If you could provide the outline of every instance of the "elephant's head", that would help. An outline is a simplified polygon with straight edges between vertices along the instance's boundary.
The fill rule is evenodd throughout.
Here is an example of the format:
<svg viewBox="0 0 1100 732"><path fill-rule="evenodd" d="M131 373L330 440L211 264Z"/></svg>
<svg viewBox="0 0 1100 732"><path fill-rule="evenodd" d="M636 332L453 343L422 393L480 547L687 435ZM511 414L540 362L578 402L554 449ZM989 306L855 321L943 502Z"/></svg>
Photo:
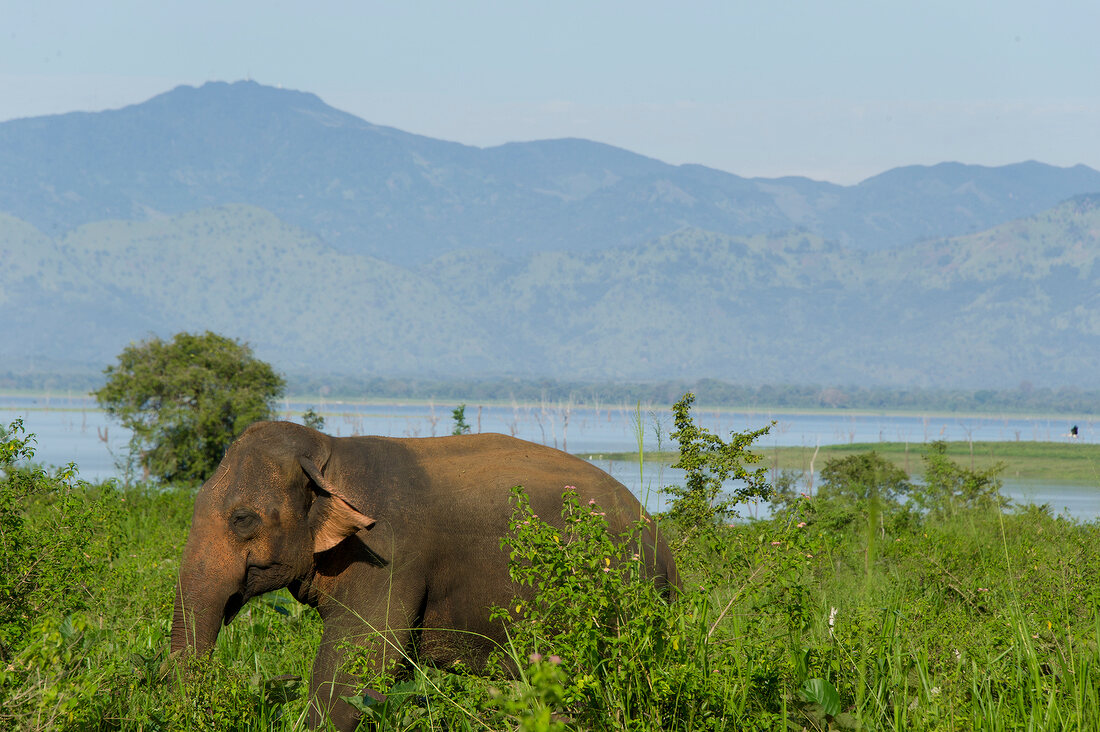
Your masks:
<svg viewBox="0 0 1100 732"><path fill-rule="evenodd" d="M252 425L228 450L214 474L199 490L177 585L170 650L209 651L214 645L221 625L230 621L250 597L286 586L314 568L314 555L332 548L361 529L368 528L375 523L347 501L323 474L330 457L331 438L314 430L286 422L265 422Z"/></svg>

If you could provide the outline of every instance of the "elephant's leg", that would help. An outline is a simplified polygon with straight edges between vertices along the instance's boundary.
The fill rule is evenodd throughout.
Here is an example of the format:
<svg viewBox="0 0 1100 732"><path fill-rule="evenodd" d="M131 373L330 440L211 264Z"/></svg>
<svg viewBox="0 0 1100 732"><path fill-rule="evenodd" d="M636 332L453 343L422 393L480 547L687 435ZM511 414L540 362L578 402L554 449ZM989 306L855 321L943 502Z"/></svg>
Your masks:
<svg viewBox="0 0 1100 732"><path fill-rule="evenodd" d="M310 687L310 727L321 726L326 716L338 730L354 730L362 716L360 712L341 698L347 696L361 696L365 692L358 674L352 672L348 665L354 665L358 671L385 671L401 664L407 659L411 644L413 616L409 613L395 612L391 608L387 618L385 614L375 622L369 622L350 612L348 616L327 620L318 653L313 666Z"/></svg>

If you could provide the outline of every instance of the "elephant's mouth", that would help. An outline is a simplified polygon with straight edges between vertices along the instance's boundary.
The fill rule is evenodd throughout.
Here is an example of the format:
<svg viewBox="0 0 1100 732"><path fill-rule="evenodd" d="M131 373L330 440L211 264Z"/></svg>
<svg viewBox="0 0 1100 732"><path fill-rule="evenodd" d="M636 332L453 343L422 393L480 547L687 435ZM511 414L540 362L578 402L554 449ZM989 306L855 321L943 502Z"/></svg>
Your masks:
<svg viewBox="0 0 1100 732"><path fill-rule="evenodd" d="M274 563L267 565L250 565L247 569L242 591L242 595L245 600L282 587L286 587L294 578L294 574L290 566L280 563Z"/></svg>
<svg viewBox="0 0 1100 732"><path fill-rule="evenodd" d="M242 608L246 600L242 593L238 592L230 596L226 603L223 613L223 625L228 625Z"/></svg>
<svg viewBox="0 0 1100 732"><path fill-rule="evenodd" d="M229 597L224 607L223 614L223 625L228 625L240 611L245 603L251 598L288 585L293 578L290 566L278 563L268 565L248 565L245 578L240 589Z"/></svg>

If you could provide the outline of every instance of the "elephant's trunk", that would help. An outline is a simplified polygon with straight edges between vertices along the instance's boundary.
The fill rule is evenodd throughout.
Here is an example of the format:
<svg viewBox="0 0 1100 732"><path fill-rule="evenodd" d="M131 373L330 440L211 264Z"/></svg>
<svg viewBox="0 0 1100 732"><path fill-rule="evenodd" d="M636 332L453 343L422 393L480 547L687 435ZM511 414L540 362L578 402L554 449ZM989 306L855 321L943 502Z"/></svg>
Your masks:
<svg viewBox="0 0 1100 732"><path fill-rule="evenodd" d="M235 562L229 561L228 552L221 550L222 541L206 541L199 521L194 521L184 552L179 578L177 582L170 648L171 652L204 653L213 649L221 626L235 615L241 604L240 587L244 572L242 567L238 569Z"/></svg>
<svg viewBox="0 0 1100 732"><path fill-rule="evenodd" d="M211 650L216 642L222 621L222 613L211 607L212 602L197 597L195 593L186 591L182 581L176 586L175 605L171 635L171 653L183 650L189 653L203 653Z"/></svg>

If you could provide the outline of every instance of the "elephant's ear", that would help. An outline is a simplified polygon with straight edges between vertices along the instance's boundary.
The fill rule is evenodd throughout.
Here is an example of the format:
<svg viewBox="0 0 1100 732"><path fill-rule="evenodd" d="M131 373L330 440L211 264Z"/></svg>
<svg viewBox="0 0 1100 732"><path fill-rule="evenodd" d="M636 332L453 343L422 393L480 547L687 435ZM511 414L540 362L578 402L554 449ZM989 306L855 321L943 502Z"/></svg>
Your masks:
<svg viewBox="0 0 1100 732"><path fill-rule="evenodd" d="M363 529L369 529L376 523L374 519L364 515L342 497L330 481L324 477L312 460L306 457L300 457L299 462L313 484L316 495L309 513L309 523L314 545L314 553L322 552L334 547L348 537Z"/></svg>

